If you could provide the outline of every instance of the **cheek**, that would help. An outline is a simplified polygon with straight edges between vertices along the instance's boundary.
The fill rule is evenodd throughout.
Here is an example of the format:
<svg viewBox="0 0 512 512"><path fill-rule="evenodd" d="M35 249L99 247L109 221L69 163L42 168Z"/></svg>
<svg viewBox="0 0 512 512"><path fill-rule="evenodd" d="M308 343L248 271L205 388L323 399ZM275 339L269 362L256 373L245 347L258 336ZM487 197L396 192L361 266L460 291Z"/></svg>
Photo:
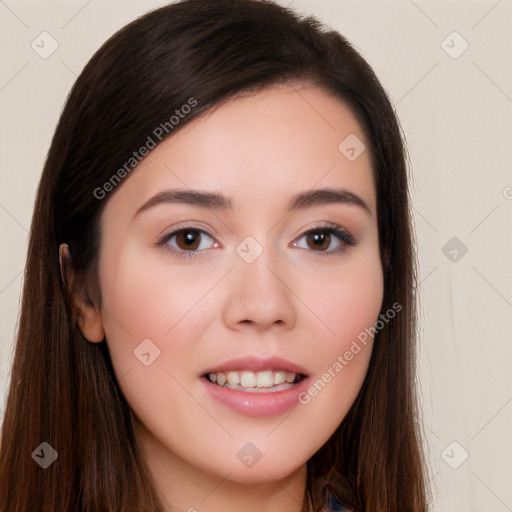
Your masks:
<svg viewBox="0 0 512 512"><path fill-rule="evenodd" d="M198 279L197 270L184 269L185 266L160 264L126 248L102 262L100 273L104 306L103 319L108 348L115 374L124 395L132 409L142 422L150 425L163 421L169 411L188 411L191 415L197 405L184 390L192 388L198 378L190 369L197 365L197 358L200 349L199 342L206 326L210 323L213 312L205 307L206 302L200 300L212 285L208 279ZM186 414L178 414L172 419L175 430L183 437L189 427ZM204 421L204 428L211 427L198 409L196 422L199 426Z"/></svg>
<svg viewBox="0 0 512 512"><path fill-rule="evenodd" d="M322 334L322 343L315 346L315 350L326 356L342 353L349 349L353 340L364 340L367 329L374 326L378 318L382 304L383 294L383 275L378 251L358 252L338 266L334 266L322 272L316 272L314 282L306 277L301 294L307 299L311 309L318 319L319 330ZM371 338L367 336L368 346L370 346Z"/></svg>
<svg viewBox="0 0 512 512"><path fill-rule="evenodd" d="M367 372L373 344L372 335L382 307L383 291L383 276L378 250L358 253L337 265L313 272L296 280L296 293L301 297L307 298L308 309L301 309L297 326L298 330L309 333L312 341L304 346L305 359L315 368L315 374L308 389L299 398L303 412L304 418L321 418L322 422L304 422L302 436L317 441L313 449L318 449L332 434L348 412L359 392Z"/></svg>
<svg viewBox="0 0 512 512"><path fill-rule="evenodd" d="M314 349L309 349L311 361L315 361L318 372L311 381L309 388L298 398L307 418L322 418L322 422L314 422L303 435L318 440L316 450L328 439L340 424L355 400L366 375L373 345L372 329L378 319L382 303L383 289L382 275L379 262L372 265L363 265L348 272L340 273L339 278L325 283L324 293L309 294L316 312L325 324L322 336L315 339Z"/></svg>
<svg viewBox="0 0 512 512"><path fill-rule="evenodd" d="M178 265L166 265L159 261L145 257L141 252L130 251L129 247L103 263L101 280L104 304L106 310L105 323L108 329L114 332L122 328L134 341L138 338L153 337L161 339L183 318L186 313L197 305L201 297L207 290L207 284L198 279L197 273Z"/></svg>
<svg viewBox="0 0 512 512"><path fill-rule="evenodd" d="M197 273L178 265L173 268L169 265L155 264L155 260L149 260L139 252L125 249L112 252L110 257L103 260L100 269L100 277L102 285L103 307L102 317L109 351L117 374L121 376L131 370L145 368L144 359L154 360L150 367L165 367L172 371L179 361L183 362L194 359L194 339L199 339L202 325L208 321L207 317L211 312L206 311L201 299L212 285L208 280L198 279ZM185 333L181 327L187 326ZM149 356L139 357L150 352Z"/></svg>

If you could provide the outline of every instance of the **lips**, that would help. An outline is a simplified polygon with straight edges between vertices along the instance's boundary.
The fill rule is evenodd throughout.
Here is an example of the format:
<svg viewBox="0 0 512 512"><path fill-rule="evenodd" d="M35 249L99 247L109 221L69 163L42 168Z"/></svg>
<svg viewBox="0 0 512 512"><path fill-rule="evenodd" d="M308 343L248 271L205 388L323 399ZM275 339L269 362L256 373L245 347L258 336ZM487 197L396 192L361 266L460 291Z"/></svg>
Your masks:
<svg viewBox="0 0 512 512"><path fill-rule="evenodd" d="M234 387L224 385L224 387L212 382L207 378L203 376L200 380L202 384L200 396L201 400L208 400L212 399L217 402L237 413L244 416L264 418L271 417L286 413L300 403L299 397L304 394L310 385L310 378L304 377L300 381L293 383L286 383L268 388L244 388L239 385Z"/></svg>
<svg viewBox="0 0 512 512"><path fill-rule="evenodd" d="M284 359L276 357L264 358L250 356L230 360L209 369L202 377L217 388L237 390L244 393L275 393L291 389L308 376L302 367Z"/></svg>

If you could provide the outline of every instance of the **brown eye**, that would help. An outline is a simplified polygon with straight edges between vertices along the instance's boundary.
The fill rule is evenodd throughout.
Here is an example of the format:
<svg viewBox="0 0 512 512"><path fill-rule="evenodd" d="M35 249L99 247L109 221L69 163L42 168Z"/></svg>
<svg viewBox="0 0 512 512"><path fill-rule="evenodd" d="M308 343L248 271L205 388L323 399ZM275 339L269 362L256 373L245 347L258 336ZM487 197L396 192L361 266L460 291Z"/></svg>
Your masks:
<svg viewBox="0 0 512 512"><path fill-rule="evenodd" d="M305 246L298 243L294 243L294 246L311 250L320 255L330 255L342 252L349 246L356 245L355 241L349 233L339 226L335 226L331 227L328 226L324 227L320 227L309 230L302 235L299 240L304 238L306 241Z"/></svg>
<svg viewBox="0 0 512 512"><path fill-rule="evenodd" d="M189 227L177 229L167 234L163 235L157 244L165 247L178 257L189 257L199 255L201 251L216 245L213 241L213 237L203 230L201 229ZM208 243L208 238L211 241Z"/></svg>
<svg viewBox="0 0 512 512"><path fill-rule="evenodd" d="M325 232L315 231L317 232L312 232L306 235L307 242L309 247L314 250L324 250L328 248L330 244L331 240L330 234Z"/></svg>
<svg viewBox="0 0 512 512"><path fill-rule="evenodd" d="M187 230L182 230L176 233L176 243L179 248L185 250L197 250L201 238L200 231L193 229L185 229Z"/></svg>

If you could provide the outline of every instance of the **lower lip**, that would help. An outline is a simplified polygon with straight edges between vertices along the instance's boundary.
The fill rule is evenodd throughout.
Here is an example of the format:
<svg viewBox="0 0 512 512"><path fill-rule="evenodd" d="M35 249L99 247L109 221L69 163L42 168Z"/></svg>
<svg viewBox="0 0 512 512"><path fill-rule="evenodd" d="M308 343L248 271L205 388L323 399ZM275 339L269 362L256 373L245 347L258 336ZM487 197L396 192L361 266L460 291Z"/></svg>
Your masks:
<svg viewBox="0 0 512 512"><path fill-rule="evenodd" d="M285 413L291 409L299 403L298 395L303 392L308 388L308 378L304 378L292 387L286 390L274 392L247 392L219 386L202 377L201 379L211 396L238 413L248 416L257 417L270 417Z"/></svg>

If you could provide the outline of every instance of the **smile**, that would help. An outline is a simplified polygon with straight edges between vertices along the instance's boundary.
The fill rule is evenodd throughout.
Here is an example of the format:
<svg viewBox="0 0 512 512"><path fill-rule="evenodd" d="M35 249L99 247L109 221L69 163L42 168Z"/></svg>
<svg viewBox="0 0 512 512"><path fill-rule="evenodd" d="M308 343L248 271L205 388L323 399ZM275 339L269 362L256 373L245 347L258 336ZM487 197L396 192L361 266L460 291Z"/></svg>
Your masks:
<svg viewBox="0 0 512 512"><path fill-rule="evenodd" d="M248 392L275 392L288 389L303 379L304 375L293 372L283 370L273 371L269 370L263 371L240 370L233 371L210 373L203 376L212 383L216 384L221 387L228 388Z"/></svg>

